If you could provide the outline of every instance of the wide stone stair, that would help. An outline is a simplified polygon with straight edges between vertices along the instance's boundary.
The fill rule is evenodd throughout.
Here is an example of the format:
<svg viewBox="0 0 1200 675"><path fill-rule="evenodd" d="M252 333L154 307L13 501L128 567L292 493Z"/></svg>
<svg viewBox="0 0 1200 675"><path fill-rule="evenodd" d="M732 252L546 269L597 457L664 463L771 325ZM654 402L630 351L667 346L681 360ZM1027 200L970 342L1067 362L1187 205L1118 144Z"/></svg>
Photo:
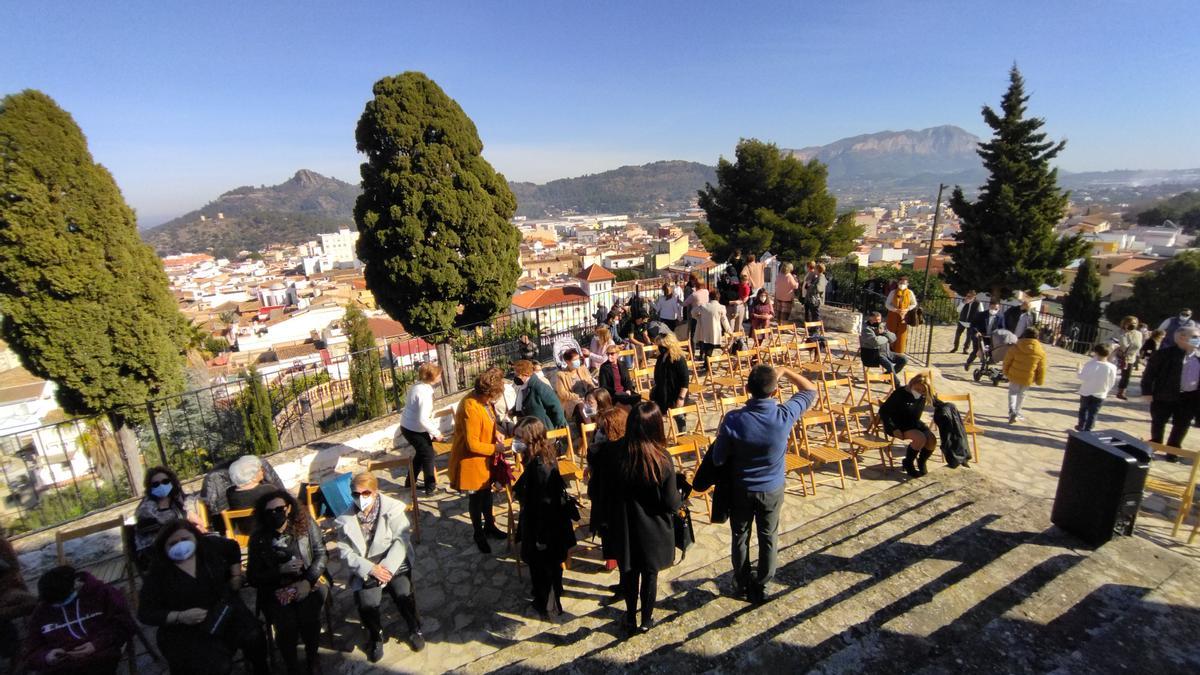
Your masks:
<svg viewBox="0 0 1200 675"><path fill-rule="evenodd" d="M1049 523L1049 501L1023 495L966 470L936 472L924 479L905 482L821 517L781 535L778 572L767 602L757 607L728 596L731 580L728 558L682 571L661 588L655 626L648 633L625 639L621 625L622 610L615 605L578 617L508 645L461 668L463 672L550 671L602 674L617 669L636 672L727 672L784 669L788 672L1195 672L1200 665L1200 566L1191 560L1139 538L1120 538L1093 552Z"/></svg>

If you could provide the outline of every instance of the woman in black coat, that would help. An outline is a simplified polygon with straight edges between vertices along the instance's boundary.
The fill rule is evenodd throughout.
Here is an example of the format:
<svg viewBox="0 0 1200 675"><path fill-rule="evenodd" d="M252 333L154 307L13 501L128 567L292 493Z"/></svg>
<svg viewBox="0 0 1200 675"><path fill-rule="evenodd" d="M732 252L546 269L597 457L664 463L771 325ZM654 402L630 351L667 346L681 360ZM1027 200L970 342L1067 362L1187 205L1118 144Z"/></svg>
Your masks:
<svg viewBox="0 0 1200 675"><path fill-rule="evenodd" d="M138 615L140 623L158 627L157 643L173 675L208 675L231 672L234 654L240 649L256 675L265 675L269 672L266 640L258 622L237 593L243 582L238 544L220 537L202 535L195 525L185 520L175 520L163 526L154 543L155 558L141 588Z"/></svg>
<svg viewBox="0 0 1200 675"><path fill-rule="evenodd" d="M931 455L936 444L936 436L922 419L927 400L930 396L928 384L923 374L918 374L911 378L906 386L895 389L880 407L879 416L886 433L892 436L911 441L902 464L905 470L912 478L926 475L926 462Z"/></svg>
<svg viewBox="0 0 1200 675"><path fill-rule="evenodd" d="M668 333L656 339L660 354L654 369L654 383L649 397L652 402L656 403L661 413L666 414L670 409L685 406L690 378L690 371L685 353L680 342L676 339L673 333ZM684 431L685 423L683 416L676 416L675 423L680 431Z"/></svg>
<svg viewBox="0 0 1200 675"><path fill-rule="evenodd" d="M548 606L552 593L556 611L562 615L563 565L570 550L576 543L572 521L572 507L568 501L565 484L558 470L557 448L546 436L546 427L535 417L526 417L519 421L514 430L514 450L520 452L524 470L514 487L514 495L521 505L518 527L522 558L529 566L533 589L534 607L543 619L548 618Z"/></svg>
<svg viewBox="0 0 1200 675"><path fill-rule="evenodd" d="M289 673L301 673L296 652L297 642L302 638L305 649L307 672L319 672L320 614L328 588L323 577L326 569L327 555L320 529L294 497L285 491L276 491L259 499L255 509L255 529L248 546L247 580L258 592L257 601L274 628L279 649Z"/></svg>
<svg viewBox="0 0 1200 675"><path fill-rule="evenodd" d="M625 437L597 457L596 474L591 487L594 511L598 511L599 524L604 533L605 555L616 559L620 572L622 592L626 603L625 627L630 633L650 629L657 592L657 573L672 564L674 559L674 531L672 519L681 502L674 468L666 452L662 415L653 402L640 402L633 410L628 419ZM641 628L636 621L639 599L641 604Z"/></svg>

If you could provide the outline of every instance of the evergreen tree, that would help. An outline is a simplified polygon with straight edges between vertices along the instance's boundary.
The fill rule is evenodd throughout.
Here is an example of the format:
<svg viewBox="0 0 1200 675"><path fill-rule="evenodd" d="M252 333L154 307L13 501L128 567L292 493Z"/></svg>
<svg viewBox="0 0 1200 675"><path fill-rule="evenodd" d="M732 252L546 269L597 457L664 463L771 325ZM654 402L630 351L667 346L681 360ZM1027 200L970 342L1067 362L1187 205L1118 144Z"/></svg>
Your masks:
<svg viewBox="0 0 1200 675"><path fill-rule="evenodd" d="M1184 251L1173 257L1159 270L1145 273L1133 279L1133 296L1109 303L1104 312L1111 322L1118 323L1123 316L1135 316L1155 329L1163 320L1177 314L1181 308L1190 308L1195 312L1200 311L1200 251Z"/></svg>
<svg viewBox="0 0 1200 675"><path fill-rule="evenodd" d="M386 411L386 399L381 377L380 357L375 342L375 337L370 328L366 317L361 310L351 304L345 311L345 331L349 337L349 347L351 354L350 377L355 420L363 421L382 416Z"/></svg>
<svg viewBox="0 0 1200 675"><path fill-rule="evenodd" d="M509 307L519 273L519 234L510 221L517 203L505 180L481 155L483 146L472 120L437 84L421 73L408 72L379 80L356 128L357 149L368 157L361 167L363 193L355 205L355 219L361 234L357 247L358 256L365 264L365 279L381 308L416 334L431 334L459 326L488 320Z"/></svg>
<svg viewBox="0 0 1200 675"><path fill-rule="evenodd" d="M274 426L274 416L269 391L259 374L255 366L251 365L250 369L245 375L247 382L246 388L239 397L244 433L245 450L256 455L265 455L279 450L279 443Z"/></svg>
<svg viewBox="0 0 1200 675"><path fill-rule="evenodd" d="M1101 316L1101 306L1100 279L1097 267L1091 256L1087 255L1081 264L1072 283L1070 291L1063 301L1063 308L1064 318L1068 325L1079 324L1092 326L1097 325Z"/></svg>
<svg viewBox="0 0 1200 675"><path fill-rule="evenodd" d="M986 104L982 111L983 119L995 132L991 140L980 144L978 153L990 175L976 202L967 201L960 186L956 186L949 204L961 221L961 231L955 235L955 244L945 247L950 257L944 274L954 289L961 292L969 288L990 291L992 298L1007 297L1017 291L1036 292L1042 284L1057 285L1061 280L1061 270L1085 253L1086 243L1078 236L1059 238L1055 228L1066 212L1069 196L1057 186L1057 172L1049 163L1065 148L1065 142L1046 141L1047 135L1039 130L1045 123L1041 118L1025 118L1027 98L1020 73L1015 65L1010 72L1010 85L1002 101L1000 115Z"/></svg>
<svg viewBox="0 0 1200 675"><path fill-rule="evenodd" d="M734 163L721 158L716 169L718 185L707 184L698 194L700 206L707 212L707 222L698 224L696 231L715 259L725 259L736 249L759 254L769 250L779 258L799 265L820 255L843 257L852 250L855 238L862 234L862 229L854 224L853 214L836 215L836 198L827 191L827 168L815 159L805 163L790 155L784 156L776 145L753 139L742 139L736 147Z"/></svg>

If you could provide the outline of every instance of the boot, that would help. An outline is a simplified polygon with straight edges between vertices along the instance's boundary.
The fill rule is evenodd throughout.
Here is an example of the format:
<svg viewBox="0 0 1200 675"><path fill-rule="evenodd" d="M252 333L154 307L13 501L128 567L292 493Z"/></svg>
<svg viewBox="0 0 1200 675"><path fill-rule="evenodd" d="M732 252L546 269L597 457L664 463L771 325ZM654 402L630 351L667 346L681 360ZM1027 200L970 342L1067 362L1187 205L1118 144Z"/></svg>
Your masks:
<svg viewBox="0 0 1200 675"><path fill-rule="evenodd" d="M902 467L909 476L914 477L918 477L921 475L917 470L914 464L914 461L917 456L917 451L913 449L910 444L906 452L906 455L902 462Z"/></svg>
<svg viewBox="0 0 1200 675"><path fill-rule="evenodd" d="M481 553L488 554L492 552L485 530L479 529L474 532L474 540Z"/></svg>
<svg viewBox="0 0 1200 675"><path fill-rule="evenodd" d="M484 525L483 529L486 536L497 540L503 540L508 538L508 534L496 527L493 513L491 507L490 500L483 513Z"/></svg>
<svg viewBox="0 0 1200 675"><path fill-rule="evenodd" d="M920 451L918 460L917 461L917 472L919 476L925 476L927 473L927 462L934 450L927 448Z"/></svg>
<svg viewBox="0 0 1200 675"><path fill-rule="evenodd" d="M1122 388L1118 390L1116 394L1116 398L1122 400L1127 400L1125 393L1126 390Z"/></svg>

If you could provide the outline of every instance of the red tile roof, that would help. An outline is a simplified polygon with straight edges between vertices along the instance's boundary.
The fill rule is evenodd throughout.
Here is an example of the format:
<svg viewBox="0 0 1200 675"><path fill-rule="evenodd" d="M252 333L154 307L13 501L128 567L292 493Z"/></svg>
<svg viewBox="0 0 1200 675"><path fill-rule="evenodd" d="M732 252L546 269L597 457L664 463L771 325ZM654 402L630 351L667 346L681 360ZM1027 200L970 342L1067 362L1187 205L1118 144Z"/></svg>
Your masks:
<svg viewBox="0 0 1200 675"><path fill-rule="evenodd" d="M576 277L582 280L591 282L609 280L615 280L616 276L612 273L598 264L592 264L580 272Z"/></svg>
<svg viewBox="0 0 1200 675"><path fill-rule="evenodd" d="M565 287L533 290L518 294L512 299L512 304L522 309L538 309L560 304L571 304L584 303L588 302L588 297L579 287Z"/></svg>
<svg viewBox="0 0 1200 675"><path fill-rule="evenodd" d="M436 350L436 347L430 343L420 338L414 338L414 339L399 343L389 343L389 349L393 356L398 358L417 354L421 354Z"/></svg>
<svg viewBox="0 0 1200 675"><path fill-rule="evenodd" d="M377 339L381 339L394 336L407 335L408 333L405 327L400 322L387 318L377 317L368 319L368 325L373 334Z"/></svg>

